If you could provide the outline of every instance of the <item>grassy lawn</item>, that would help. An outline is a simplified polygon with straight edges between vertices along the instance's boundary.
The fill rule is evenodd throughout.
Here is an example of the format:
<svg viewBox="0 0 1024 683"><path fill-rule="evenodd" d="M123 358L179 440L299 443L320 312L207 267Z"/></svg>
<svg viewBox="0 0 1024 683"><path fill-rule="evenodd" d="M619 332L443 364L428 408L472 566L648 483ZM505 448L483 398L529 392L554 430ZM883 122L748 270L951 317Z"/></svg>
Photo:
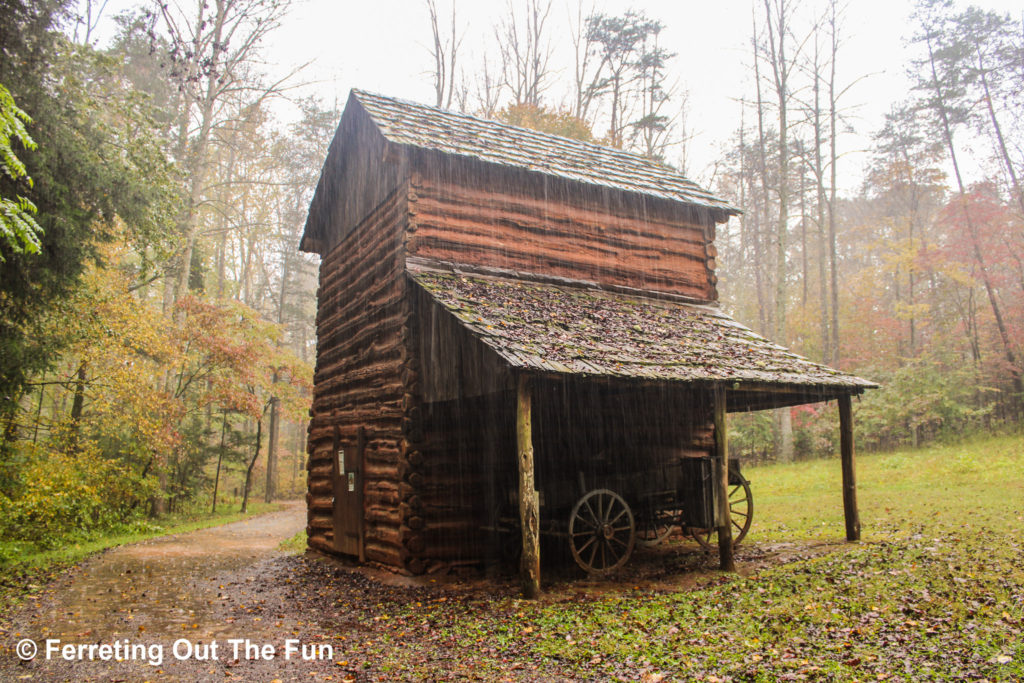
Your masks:
<svg viewBox="0 0 1024 683"><path fill-rule="evenodd" d="M89 556L110 548L155 537L186 532L233 522L280 508L280 504L275 503L252 502L247 513L242 514L235 509L224 509L216 514L198 513L169 515L157 520L144 520L133 525L126 531L82 539L70 539L60 548L42 550L21 542L0 541L0 556L18 558L12 561L0 562L0 614L10 615L14 607L36 593L60 574ZM5 628L4 619L0 619L0 628Z"/></svg>
<svg viewBox="0 0 1024 683"><path fill-rule="evenodd" d="M651 589L621 585L595 592L575 590L571 584L557 584L538 602L505 597L415 603L396 607L388 625L374 622L385 673L413 679L433 666L420 638L410 642L409 633L429 632L428 642L448 644L460 670L490 680L523 679L767 681L784 680L1024 680L1024 437L991 437L960 445L859 457L857 470L863 542L837 545L828 553L803 553L745 576L710 573L694 588ZM828 460L745 469L754 491L757 518L748 539L748 554L783 543L811 547L844 539L839 462Z"/></svg>

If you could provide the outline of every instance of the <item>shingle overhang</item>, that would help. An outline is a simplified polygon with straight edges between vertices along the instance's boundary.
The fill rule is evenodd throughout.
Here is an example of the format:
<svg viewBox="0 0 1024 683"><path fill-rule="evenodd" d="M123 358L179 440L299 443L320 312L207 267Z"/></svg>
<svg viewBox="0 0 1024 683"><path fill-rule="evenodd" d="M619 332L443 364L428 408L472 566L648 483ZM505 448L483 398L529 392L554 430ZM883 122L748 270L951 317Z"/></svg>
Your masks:
<svg viewBox="0 0 1024 683"><path fill-rule="evenodd" d="M726 383L731 390L757 392L789 391L800 393L799 400L776 401L779 405L829 399L842 394L857 394L877 384L807 360L771 342L721 312L717 307L570 285L476 274L464 274L410 265L409 276L474 336L515 369L535 372L694 383Z"/></svg>

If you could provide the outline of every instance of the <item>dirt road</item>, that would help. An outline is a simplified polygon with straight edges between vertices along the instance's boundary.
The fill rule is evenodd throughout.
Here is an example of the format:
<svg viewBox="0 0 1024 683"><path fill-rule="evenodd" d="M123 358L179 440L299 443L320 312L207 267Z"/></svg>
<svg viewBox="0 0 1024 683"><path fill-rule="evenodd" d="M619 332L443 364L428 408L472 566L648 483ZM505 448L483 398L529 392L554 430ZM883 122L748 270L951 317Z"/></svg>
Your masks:
<svg viewBox="0 0 1024 683"><path fill-rule="evenodd" d="M305 528L305 506L297 502L280 511L223 526L122 546L91 559L57 583L47 597L28 607L15 619L14 636L0 656L0 680L124 680L225 678L224 671L235 658L240 669L247 662L243 643L236 659L230 639L246 639L260 646L278 643L285 649L282 635L296 629L298 619L285 618L268 623L239 617L239 582L255 584L270 564L285 557L277 545ZM13 650L23 638L31 639L39 650L33 661L21 661ZM205 668L199 658L211 642L218 641L219 650ZM177 654L186 655L181 662L175 656L175 641L179 641Z"/></svg>

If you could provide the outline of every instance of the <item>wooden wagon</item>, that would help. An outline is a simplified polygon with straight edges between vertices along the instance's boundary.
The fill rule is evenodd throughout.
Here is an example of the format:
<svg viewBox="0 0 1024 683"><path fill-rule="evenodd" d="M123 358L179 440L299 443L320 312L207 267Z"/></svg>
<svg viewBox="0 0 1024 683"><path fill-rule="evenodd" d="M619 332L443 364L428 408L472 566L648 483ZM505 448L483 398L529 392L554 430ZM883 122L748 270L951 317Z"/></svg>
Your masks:
<svg viewBox="0 0 1024 683"><path fill-rule="evenodd" d="M658 545L676 531L691 538L707 550L712 550L711 537L717 533L715 518L716 479L714 475L715 461L709 457L648 458L606 460L599 455L594 462L580 463L575 481L565 481L539 474L539 480L545 482L538 490L539 530L541 535L562 540L577 565L588 574L608 573L625 565L637 545ZM517 490L509 477L486 528L498 549L496 554L507 560L518 560L522 546L521 528ZM745 538L753 519L753 499L750 484L740 471L739 461L730 461L728 499L733 546L737 545Z"/></svg>

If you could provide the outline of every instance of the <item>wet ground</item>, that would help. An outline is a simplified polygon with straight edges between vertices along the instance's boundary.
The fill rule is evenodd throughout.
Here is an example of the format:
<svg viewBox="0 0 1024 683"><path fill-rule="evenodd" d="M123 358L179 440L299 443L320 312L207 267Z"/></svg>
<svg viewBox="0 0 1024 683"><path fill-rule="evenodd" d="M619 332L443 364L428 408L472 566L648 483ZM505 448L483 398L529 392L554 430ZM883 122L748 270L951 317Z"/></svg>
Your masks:
<svg viewBox="0 0 1024 683"><path fill-rule="evenodd" d="M46 596L15 616L13 634L0 654L0 680L66 681L221 681L488 680L566 680L572 677L547 665L541 669L529 654L493 657L486 642L469 652L452 638L453 626L481 619L517 622L518 587L513 577L500 574L403 578L386 572L354 567L317 555L291 555L277 550L278 544L305 527L305 508L299 503L286 510L219 527L120 547L91 559L51 586ZM715 569L716 559L702 553L696 544L677 541L639 551L620 574L605 580L587 579L571 568L549 568L543 601L590 601L607 592L687 590L725 579ZM833 547L801 544L747 545L737 554L742 573L831 551ZM33 661L20 661L13 650L26 637L40 648Z"/></svg>
<svg viewBox="0 0 1024 683"><path fill-rule="evenodd" d="M295 502L282 510L226 525L115 548L86 561L52 586L44 599L32 602L16 617L11 637L0 657L0 680L144 680L165 677L194 681L198 645L235 638L267 639L269 630L257 621L241 628L234 617L220 615L224 605L235 602L229 588L243 574L254 582L257 568L286 556L277 545L304 529L306 517L305 505ZM10 652L23 637L35 641L39 653L33 661L21 662ZM66 644L120 646L114 651L76 649L69 659L62 657ZM184 643L179 645L180 653L193 655L181 667L174 657L174 641L185 638L193 649L189 654ZM292 626L290 619L274 629ZM49 662L46 655L47 641L51 644Z"/></svg>

